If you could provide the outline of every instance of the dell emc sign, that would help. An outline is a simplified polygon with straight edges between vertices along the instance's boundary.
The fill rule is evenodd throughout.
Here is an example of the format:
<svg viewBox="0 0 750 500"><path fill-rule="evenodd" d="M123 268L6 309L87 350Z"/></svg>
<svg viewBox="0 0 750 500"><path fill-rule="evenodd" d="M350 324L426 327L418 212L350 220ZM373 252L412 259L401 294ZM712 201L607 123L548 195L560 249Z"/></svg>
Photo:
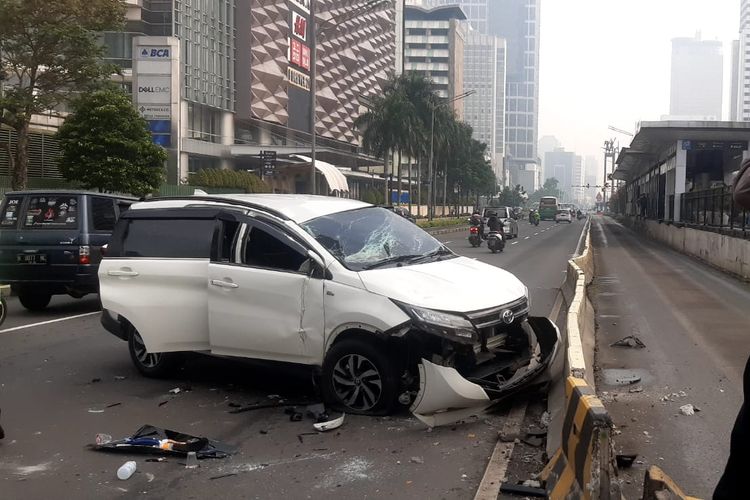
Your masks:
<svg viewBox="0 0 750 500"><path fill-rule="evenodd" d="M170 51L168 47L166 48L142 48L140 54L142 58L167 59L169 59L170 55Z"/></svg>

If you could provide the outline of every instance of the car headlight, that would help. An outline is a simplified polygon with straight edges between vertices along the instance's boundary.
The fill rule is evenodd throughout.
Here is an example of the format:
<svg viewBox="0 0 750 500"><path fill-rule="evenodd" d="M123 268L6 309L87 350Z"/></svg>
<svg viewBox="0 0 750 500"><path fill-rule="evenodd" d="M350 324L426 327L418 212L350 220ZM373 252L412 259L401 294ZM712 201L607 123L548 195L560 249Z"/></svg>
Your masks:
<svg viewBox="0 0 750 500"><path fill-rule="evenodd" d="M477 333L472 323L464 317L456 314L448 313L397 302L397 305L404 310L419 327L428 332L456 340L461 340L467 342L474 342L477 337Z"/></svg>

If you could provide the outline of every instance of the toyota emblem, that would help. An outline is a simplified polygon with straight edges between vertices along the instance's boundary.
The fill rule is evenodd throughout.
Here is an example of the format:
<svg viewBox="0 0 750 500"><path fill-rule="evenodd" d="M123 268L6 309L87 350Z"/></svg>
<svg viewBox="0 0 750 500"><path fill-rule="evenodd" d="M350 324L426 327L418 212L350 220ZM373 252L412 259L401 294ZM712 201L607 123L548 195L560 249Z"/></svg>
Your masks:
<svg viewBox="0 0 750 500"><path fill-rule="evenodd" d="M514 323L513 322L515 318L513 311L509 310L506 310L503 312L501 317L504 323L510 325L508 324Z"/></svg>

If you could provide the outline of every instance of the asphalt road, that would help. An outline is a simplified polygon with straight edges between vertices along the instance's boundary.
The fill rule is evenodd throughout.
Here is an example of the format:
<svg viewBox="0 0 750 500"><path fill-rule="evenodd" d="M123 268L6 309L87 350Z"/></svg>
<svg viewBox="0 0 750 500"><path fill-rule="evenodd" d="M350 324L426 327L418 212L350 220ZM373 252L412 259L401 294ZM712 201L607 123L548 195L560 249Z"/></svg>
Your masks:
<svg viewBox="0 0 750 500"><path fill-rule="evenodd" d="M125 344L100 327L95 298L79 300L55 297L52 308L33 315L22 310L16 300L11 298L9 317L0 330L0 405L6 437L0 444L0 497L29 499L56 496L91 498L134 498L147 494L152 498L203 498L213 495L241 498L470 498L475 493L503 422L502 415L429 431L408 415L380 418L348 416L343 428L327 434L315 434L309 420L291 423L279 408L229 415L230 404L246 404L264 400L275 393L292 400L306 400L314 395L307 370L263 366L196 356L174 380L154 380L141 377L131 365ZM509 243L504 253L492 255L485 247L470 249L463 233L446 234L442 239L454 251L504 268L516 274L530 288L533 314L549 315L556 303L567 259L574 251L583 225L543 223L537 228L520 222L520 238ZM132 434L145 423L224 441L238 447L238 453L227 459L202 462L199 469L185 469L176 459L152 464L137 456L138 472L126 483L115 478L117 467L134 456L107 454L86 449L98 432L120 437ZM178 395L168 393L175 387L183 389Z"/></svg>
<svg viewBox="0 0 750 500"><path fill-rule="evenodd" d="M598 217L593 220L591 229L597 277L589 292L597 311L597 388L620 433L615 439L618 452L639 454L634 469L624 471L626 482L626 498L638 498L644 472L651 464L660 466L677 481L687 494L709 499L726 463L729 449L729 435L742 400L742 374L750 349L748 326L750 297L750 287L698 261L644 238L610 219ZM635 334L646 346L643 350L611 346L616 340ZM688 403L702 410L691 416L683 415L679 409Z"/></svg>

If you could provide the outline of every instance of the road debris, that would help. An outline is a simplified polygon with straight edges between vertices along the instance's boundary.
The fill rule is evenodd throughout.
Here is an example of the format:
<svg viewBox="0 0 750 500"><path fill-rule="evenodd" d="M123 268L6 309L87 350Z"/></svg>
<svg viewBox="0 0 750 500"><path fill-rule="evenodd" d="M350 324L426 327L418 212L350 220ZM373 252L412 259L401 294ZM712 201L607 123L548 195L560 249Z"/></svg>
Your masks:
<svg viewBox="0 0 750 500"><path fill-rule="evenodd" d="M112 408L118 406L119 406L123 403L119 402L115 402L117 403L112 403L108 405L105 406L105 408Z"/></svg>
<svg viewBox="0 0 750 500"><path fill-rule="evenodd" d="M531 479L523 482L522 485L526 487L538 488L542 487L540 481Z"/></svg>
<svg viewBox="0 0 750 500"><path fill-rule="evenodd" d="M97 377L96 378L92 378L90 383L97 383L101 382L102 379Z"/></svg>
<svg viewBox="0 0 750 500"><path fill-rule="evenodd" d="M629 389L629 393L642 393L644 389L640 386L639 386Z"/></svg>
<svg viewBox="0 0 750 500"><path fill-rule="evenodd" d="M128 480L133 474L136 470L136 461L126 461L117 471L117 475L118 479L123 480Z"/></svg>
<svg viewBox="0 0 750 500"><path fill-rule="evenodd" d="M182 392L182 389L178 387L177 387L170 390L169 389L169 393L174 394L180 394L178 393Z"/></svg>
<svg viewBox="0 0 750 500"><path fill-rule="evenodd" d="M687 416L691 416L695 414L695 409L693 405L691 404L687 404L682 406L679 408L681 414Z"/></svg>
<svg viewBox="0 0 750 500"><path fill-rule="evenodd" d="M609 345L612 347L617 346L617 347L640 348L645 348L646 346L637 336L633 335L629 335Z"/></svg>
<svg viewBox="0 0 750 500"><path fill-rule="evenodd" d="M547 493L545 489L538 487L533 487L522 485L502 484L500 488L500 492L512 495L516 495L529 497L547 498Z"/></svg>
<svg viewBox="0 0 750 500"><path fill-rule="evenodd" d="M421 457L413 456L415 457L411 457L410 460L412 463L419 464L424 464L424 459Z"/></svg>
<svg viewBox="0 0 750 500"><path fill-rule="evenodd" d="M619 384L624 385L632 385L636 384L642 380L642 377L636 375L632 375L634 376L620 378L616 380Z"/></svg>
<svg viewBox="0 0 750 500"><path fill-rule="evenodd" d="M101 451L152 454L167 454L185 456L190 452L195 452L198 459L211 458L224 458L228 456L234 451L232 447L226 444L203 437L199 437L149 425L144 425L132 436L122 439L102 444L95 444L91 448Z"/></svg>
<svg viewBox="0 0 750 500"><path fill-rule="evenodd" d="M312 425L316 430L320 432L324 432L336 429L342 426L345 418L345 414L342 414L341 416L335 419L325 422L317 422Z"/></svg>
<svg viewBox="0 0 750 500"><path fill-rule="evenodd" d="M185 468L188 469L193 469L198 467L198 461L197 456L195 451L189 451L186 458Z"/></svg>
<svg viewBox="0 0 750 500"><path fill-rule="evenodd" d="M122 381L126 379L128 377L124 376L116 375L115 377L114 375L114 380L118 381Z"/></svg>
<svg viewBox="0 0 750 500"><path fill-rule="evenodd" d="M221 479L238 475L238 473L227 473L221 475L210 477L209 480L214 480Z"/></svg>
<svg viewBox="0 0 750 500"><path fill-rule="evenodd" d="M638 455L636 454L617 454L616 457L616 463L619 468L631 468L636 459Z"/></svg>
<svg viewBox="0 0 750 500"><path fill-rule="evenodd" d="M540 426L545 429L549 427L551 420L550 412L544 411L540 418Z"/></svg>

